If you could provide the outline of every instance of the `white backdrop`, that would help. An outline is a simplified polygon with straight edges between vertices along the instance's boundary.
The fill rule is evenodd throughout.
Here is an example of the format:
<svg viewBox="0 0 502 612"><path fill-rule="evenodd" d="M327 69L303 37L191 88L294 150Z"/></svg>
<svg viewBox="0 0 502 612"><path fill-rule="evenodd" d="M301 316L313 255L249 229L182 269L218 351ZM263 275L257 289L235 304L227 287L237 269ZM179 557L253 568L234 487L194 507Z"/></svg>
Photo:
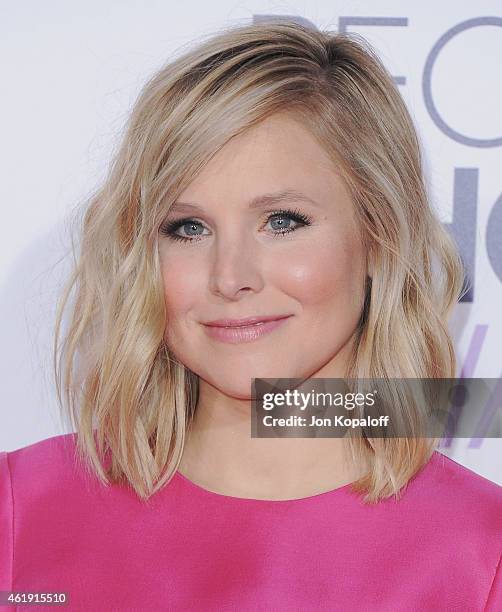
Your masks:
<svg viewBox="0 0 502 612"><path fill-rule="evenodd" d="M457 240L470 271L473 293L457 306L451 323L461 372L467 377L500 377L502 373L502 152L502 2L498 0L423 2L380 0L376 1L238 2L227 0L173 2L163 1L103 0L7 2L0 2L2 94L0 101L2 127L1 154L2 179L0 183L2 210L0 253L1 363L0 450L12 450L70 430L59 418L52 374L52 338L56 298L69 266L68 214L95 188L104 175L114 145L143 82L175 52L222 26L283 15L307 21L320 29L358 31L372 43L394 77L416 123L423 146L427 178L434 207ZM501 438L484 439L477 449L464 437L441 451L486 477L502 485Z"/></svg>

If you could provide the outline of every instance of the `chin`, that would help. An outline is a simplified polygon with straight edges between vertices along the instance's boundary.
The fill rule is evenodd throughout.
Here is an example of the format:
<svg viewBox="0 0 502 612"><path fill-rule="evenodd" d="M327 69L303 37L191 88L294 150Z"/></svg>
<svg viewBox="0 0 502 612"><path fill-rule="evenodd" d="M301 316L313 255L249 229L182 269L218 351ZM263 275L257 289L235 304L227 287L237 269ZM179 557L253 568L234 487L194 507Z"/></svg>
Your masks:
<svg viewBox="0 0 502 612"><path fill-rule="evenodd" d="M252 387L253 379L270 379L274 382L279 378L296 378L292 374L279 371L275 367L270 367L264 372L262 368L258 371L249 370L249 375L243 375L244 368L232 375L231 371L226 371L223 377L218 375L205 379L210 381L211 385L217 388L220 392L229 397L244 400L252 400Z"/></svg>
<svg viewBox="0 0 502 612"><path fill-rule="evenodd" d="M246 389L240 388L232 388L224 391L225 395L232 398L236 400L246 401L250 402L252 398L251 391L251 385L248 385Z"/></svg>

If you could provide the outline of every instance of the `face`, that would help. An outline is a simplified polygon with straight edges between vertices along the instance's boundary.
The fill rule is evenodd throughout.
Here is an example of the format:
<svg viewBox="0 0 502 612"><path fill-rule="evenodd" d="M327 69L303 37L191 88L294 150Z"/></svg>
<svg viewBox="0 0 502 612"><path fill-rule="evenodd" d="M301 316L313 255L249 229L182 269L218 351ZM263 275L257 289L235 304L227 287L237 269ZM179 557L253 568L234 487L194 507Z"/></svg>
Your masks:
<svg viewBox="0 0 502 612"><path fill-rule="evenodd" d="M199 376L201 385L208 384L226 395L241 399L250 399L252 378L342 377L344 365L363 306L366 259L350 196L327 153L301 123L286 114L277 114L229 141L211 160L180 196L165 218L158 238L168 320L165 339L176 358ZM221 319L242 319L254 316L288 317L271 324L230 330L207 327L205 323ZM275 200L258 197L287 191L291 197Z"/></svg>

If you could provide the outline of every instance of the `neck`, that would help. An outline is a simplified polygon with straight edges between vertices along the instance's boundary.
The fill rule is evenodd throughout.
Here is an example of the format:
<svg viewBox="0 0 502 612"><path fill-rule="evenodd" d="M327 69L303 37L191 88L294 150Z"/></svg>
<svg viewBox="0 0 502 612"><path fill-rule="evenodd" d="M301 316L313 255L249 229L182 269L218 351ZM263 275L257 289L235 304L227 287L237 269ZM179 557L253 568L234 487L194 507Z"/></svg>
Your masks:
<svg viewBox="0 0 502 612"><path fill-rule="evenodd" d="M201 380L199 401L192 424L187 436L179 471L193 482L211 491L225 495L261 499L295 499L329 491L353 482L359 475L348 459L348 440L344 438L251 438L251 401L226 397Z"/></svg>

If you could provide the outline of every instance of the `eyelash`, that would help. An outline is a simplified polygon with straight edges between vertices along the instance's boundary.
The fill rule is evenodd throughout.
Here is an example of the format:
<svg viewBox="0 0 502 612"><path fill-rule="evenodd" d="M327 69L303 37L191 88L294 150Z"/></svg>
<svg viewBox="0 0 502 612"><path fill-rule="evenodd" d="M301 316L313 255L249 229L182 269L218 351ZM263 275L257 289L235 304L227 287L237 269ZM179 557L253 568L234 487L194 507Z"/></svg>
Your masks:
<svg viewBox="0 0 502 612"><path fill-rule="evenodd" d="M274 217L289 217L293 220L302 224L300 227L290 228L280 231L273 232L273 237L278 237L295 231L301 227L311 225L312 221L311 217L303 213L297 209L290 210L286 209L280 209L269 214L266 220L265 225ZM202 223L192 218L186 218L166 223L161 226L160 230L162 234L167 236L173 240L178 240L184 242L193 242L198 241L203 237L189 237L181 236L175 233L179 228L186 224L200 224Z"/></svg>

